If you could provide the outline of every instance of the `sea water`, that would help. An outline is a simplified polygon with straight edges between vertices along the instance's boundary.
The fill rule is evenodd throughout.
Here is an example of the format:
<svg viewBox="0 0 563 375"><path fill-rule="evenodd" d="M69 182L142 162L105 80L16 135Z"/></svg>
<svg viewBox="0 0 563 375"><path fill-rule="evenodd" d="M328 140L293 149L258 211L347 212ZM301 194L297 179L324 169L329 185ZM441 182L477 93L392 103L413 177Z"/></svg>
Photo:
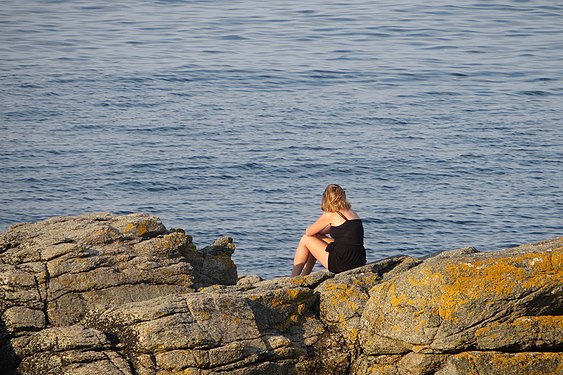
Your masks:
<svg viewBox="0 0 563 375"><path fill-rule="evenodd" d="M492 250L563 235L563 3L556 1L448 1L378 0L265 2L245 0L142 1L96 2L87 1L3 0L0 9L0 231L15 223L49 217L103 211L118 213L145 212L158 215L168 228L184 228L201 249L223 234L233 237L237 247L234 257L240 274L257 274L266 278L289 274L295 246L304 229L318 217L321 194L327 183L341 183L364 222L369 261L400 254L419 256L463 246Z"/></svg>

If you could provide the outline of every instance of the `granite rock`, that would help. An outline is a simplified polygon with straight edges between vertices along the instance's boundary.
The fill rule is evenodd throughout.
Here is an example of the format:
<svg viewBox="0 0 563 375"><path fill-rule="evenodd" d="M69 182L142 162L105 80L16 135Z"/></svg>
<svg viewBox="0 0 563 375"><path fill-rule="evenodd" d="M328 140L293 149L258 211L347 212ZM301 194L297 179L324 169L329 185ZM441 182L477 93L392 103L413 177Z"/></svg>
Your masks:
<svg viewBox="0 0 563 375"><path fill-rule="evenodd" d="M100 213L48 219L40 222L15 225L0 236L0 367L9 373L34 374L336 374L546 374L563 373L563 273L561 269L563 237L500 251L478 252L474 247L447 251L423 259L401 256L382 260L336 275L324 270L302 277L263 280L257 276L238 276L231 258L236 246L227 236L198 251L189 236L181 229L167 230L157 217L143 214L119 215Z"/></svg>

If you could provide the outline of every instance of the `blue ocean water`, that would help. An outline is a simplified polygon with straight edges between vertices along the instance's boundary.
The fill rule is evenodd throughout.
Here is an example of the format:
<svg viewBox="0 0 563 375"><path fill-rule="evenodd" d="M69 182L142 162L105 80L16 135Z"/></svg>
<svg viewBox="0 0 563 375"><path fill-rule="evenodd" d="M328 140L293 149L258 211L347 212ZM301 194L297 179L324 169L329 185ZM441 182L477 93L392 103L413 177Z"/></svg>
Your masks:
<svg viewBox="0 0 563 375"><path fill-rule="evenodd" d="M103 2L52 0L6 0L0 9L0 231L17 222L96 211L125 213L141 211L159 215L168 228L184 228L201 248L223 234L232 236L237 246L234 258L240 274L257 274L266 278L289 274L295 244L306 226L320 214L320 197L326 183L341 183L365 224L368 261L399 254L422 256L436 251L471 245L481 250L492 250L563 235L563 3L549 0L433 1L394 0L304 1L267 2L246 0L138 1Z"/></svg>

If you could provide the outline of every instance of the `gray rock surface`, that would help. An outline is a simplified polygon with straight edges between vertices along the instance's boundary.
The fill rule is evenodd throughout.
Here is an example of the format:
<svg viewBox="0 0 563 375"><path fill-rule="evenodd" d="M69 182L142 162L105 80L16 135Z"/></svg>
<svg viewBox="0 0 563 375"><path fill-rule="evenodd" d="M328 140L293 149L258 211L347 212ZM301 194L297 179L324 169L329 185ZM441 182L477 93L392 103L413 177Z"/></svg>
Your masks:
<svg viewBox="0 0 563 375"><path fill-rule="evenodd" d="M257 276L238 277L231 255L235 248L230 238L223 238L198 251L184 230L167 230L157 217L141 214L119 216L103 213L66 217L57 217L35 223L17 224L0 236L0 368L11 374L403 374L563 374L563 272L561 268L563 237L500 251L482 252L469 248L443 252L429 258L393 257L336 275L323 270L304 277L263 280Z"/></svg>

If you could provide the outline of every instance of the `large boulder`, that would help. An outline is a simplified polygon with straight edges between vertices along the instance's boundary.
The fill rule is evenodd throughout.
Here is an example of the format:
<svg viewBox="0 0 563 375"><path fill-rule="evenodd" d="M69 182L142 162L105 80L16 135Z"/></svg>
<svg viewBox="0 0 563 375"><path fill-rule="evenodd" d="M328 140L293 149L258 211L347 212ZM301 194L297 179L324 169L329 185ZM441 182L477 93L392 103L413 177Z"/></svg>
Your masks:
<svg viewBox="0 0 563 375"><path fill-rule="evenodd" d="M472 373L467 369L474 368L477 373L504 374L507 368L520 368L520 364L529 361L535 363L535 370L517 370L523 373L553 374L550 369L563 367L561 353L543 353L563 350L563 272L562 268L563 242L561 238L501 251L478 252L474 249L464 249L441 253L424 261L419 265L387 281L375 285L370 291L370 298L362 314L360 340L364 356L378 358L382 355L397 355L401 358L394 365L416 354L432 368L445 363L440 373L447 374ZM373 360L368 371L376 371L386 365ZM526 352L515 357L514 352ZM403 372L412 365L409 361Z"/></svg>
<svg viewBox="0 0 563 375"><path fill-rule="evenodd" d="M265 279L248 275L237 280L236 268L231 259L234 248L231 238L223 238L198 251L183 230L167 230L157 217L141 214L127 215L91 214L74 217L58 217L36 223L15 225L0 237L0 368L7 373L30 374L262 374L338 374L449 375L475 373L498 374L563 374L563 276L561 267L563 238L492 252L479 252L472 248L447 251L425 259L402 256L385 259L336 275L323 270L304 277Z"/></svg>
<svg viewBox="0 0 563 375"><path fill-rule="evenodd" d="M190 292L200 287L215 284L234 284L237 280L236 267L230 258L235 247L228 238L221 239L201 251L197 250L190 237L181 230L168 231L157 217L145 214L117 215L105 213L96 213L70 217L56 217L35 223L16 224L0 236L0 312L2 319L0 326L0 346L4 346L3 354L0 358L0 365L8 363L15 364L21 353L14 353L18 345L8 351L6 339L53 327L65 327L77 324L88 314L100 313L113 306L152 299L166 294Z"/></svg>
<svg viewBox="0 0 563 375"><path fill-rule="evenodd" d="M563 312L563 272L561 268L561 248L554 249L551 242L546 242L533 248L523 247L497 252L439 254L389 281L380 283L370 290L370 299L363 313L362 328L362 344L367 354L380 353L384 350L394 355L412 351L430 353L457 352L470 349L509 349L517 345L530 349L535 348L534 341L542 348L543 338L532 337L513 344L509 338L499 338L499 332L517 332L524 327L522 319L529 317L527 330L537 326L537 332L546 332L549 337L550 327L561 323L557 316ZM552 338L546 337L546 342L552 342Z"/></svg>

